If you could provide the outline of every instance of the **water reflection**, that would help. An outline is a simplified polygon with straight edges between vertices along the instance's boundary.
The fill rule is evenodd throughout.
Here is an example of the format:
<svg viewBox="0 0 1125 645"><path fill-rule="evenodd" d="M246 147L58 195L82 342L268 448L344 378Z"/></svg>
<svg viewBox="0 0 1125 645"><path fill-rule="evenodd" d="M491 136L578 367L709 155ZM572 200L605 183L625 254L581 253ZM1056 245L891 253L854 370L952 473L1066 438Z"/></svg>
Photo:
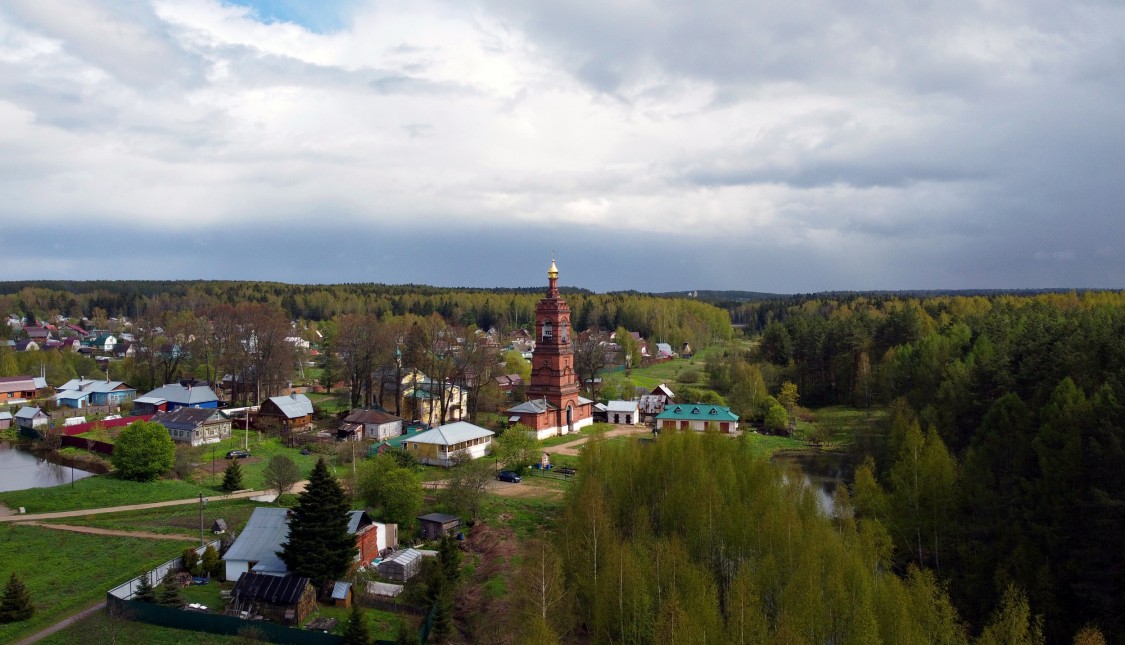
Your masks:
<svg viewBox="0 0 1125 645"><path fill-rule="evenodd" d="M94 474L88 471L52 462L9 442L0 442L0 491L7 491L57 486L88 477Z"/></svg>
<svg viewBox="0 0 1125 645"><path fill-rule="evenodd" d="M838 486L849 483L854 475L854 465L851 455L837 452L803 451L785 451L776 453L771 460L785 471L787 477L792 473L799 473L804 485L810 488L815 494L821 511L829 516L835 516L834 497Z"/></svg>

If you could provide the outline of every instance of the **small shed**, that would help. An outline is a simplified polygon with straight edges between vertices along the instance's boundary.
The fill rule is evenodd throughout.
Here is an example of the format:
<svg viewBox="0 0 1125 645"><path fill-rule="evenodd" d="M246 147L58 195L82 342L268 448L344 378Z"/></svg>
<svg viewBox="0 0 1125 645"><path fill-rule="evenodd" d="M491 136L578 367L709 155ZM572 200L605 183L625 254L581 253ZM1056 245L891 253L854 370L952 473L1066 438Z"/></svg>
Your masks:
<svg viewBox="0 0 1125 645"><path fill-rule="evenodd" d="M316 607L316 592L309 578L291 575L279 576L249 572L242 574L231 593L231 607L239 611L245 611L252 615L260 615L270 621L288 625L300 624Z"/></svg>
<svg viewBox="0 0 1125 645"><path fill-rule="evenodd" d="M212 526L212 532L215 534L221 534L227 532L228 528L227 524L223 518L217 518L214 522Z"/></svg>
<svg viewBox="0 0 1125 645"><path fill-rule="evenodd" d="M7 429L11 427L13 421L13 417L10 412L4 411L6 412L0 412L0 430Z"/></svg>
<svg viewBox="0 0 1125 645"><path fill-rule="evenodd" d="M417 550L408 548L396 552L378 564L377 569L380 576L391 580L404 582L408 580L419 572L421 568L423 554Z"/></svg>
<svg viewBox="0 0 1125 645"><path fill-rule="evenodd" d="M421 537L426 540L431 540L440 539L443 535L452 534L458 531L460 527L460 518L452 515L440 513L431 513L417 518L419 522Z"/></svg>
<svg viewBox="0 0 1125 645"><path fill-rule="evenodd" d="M343 581L338 581L334 583L331 598L336 607L350 608L353 598L353 592L352 583Z"/></svg>

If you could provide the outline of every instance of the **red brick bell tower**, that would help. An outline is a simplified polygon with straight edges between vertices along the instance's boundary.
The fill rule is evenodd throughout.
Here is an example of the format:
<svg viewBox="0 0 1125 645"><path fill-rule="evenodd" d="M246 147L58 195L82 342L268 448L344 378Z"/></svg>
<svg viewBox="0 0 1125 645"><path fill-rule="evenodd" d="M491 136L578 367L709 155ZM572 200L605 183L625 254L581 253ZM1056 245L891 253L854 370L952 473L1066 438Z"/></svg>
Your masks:
<svg viewBox="0 0 1125 645"><path fill-rule="evenodd" d="M522 423L533 429L541 438L574 431L592 423L591 401L579 396L579 385L575 374L569 306L558 292L558 270L553 259L548 274L549 283L546 295L538 303L535 314L535 347L531 361L531 381L527 390L528 402L509 411L519 414Z"/></svg>

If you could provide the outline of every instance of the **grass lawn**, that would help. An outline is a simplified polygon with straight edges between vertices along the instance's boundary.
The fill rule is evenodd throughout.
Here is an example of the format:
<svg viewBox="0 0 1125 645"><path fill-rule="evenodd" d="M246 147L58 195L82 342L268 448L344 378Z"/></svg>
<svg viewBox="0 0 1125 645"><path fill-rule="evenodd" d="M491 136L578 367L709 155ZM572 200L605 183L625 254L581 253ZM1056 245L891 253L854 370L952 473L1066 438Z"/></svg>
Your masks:
<svg viewBox="0 0 1125 645"><path fill-rule="evenodd" d="M194 504L134 511L63 518L53 522L64 524L118 530L170 534L197 535L200 527L199 505ZM225 520L230 530L240 531L255 508L264 504L246 499L231 500L209 499L203 508L203 525L208 540L215 538L209 531L215 519L221 518Z"/></svg>
<svg viewBox="0 0 1125 645"><path fill-rule="evenodd" d="M0 579L6 581L14 570L27 586L37 611L28 621L0 626L0 642L13 642L103 599L107 590L130 579L142 571L175 557L193 543L184 543L72 533L31 526L0 525Z"/></svg>
<svg viewBox="0 0 1125 645"><path fill-rule="evenodd" d="M185 499L197 496L201 492L208 496L216 494L215 490L186 481L174 480L160 480L144 483L121 480L111 474L89 477L66 485L44 488L0 492L0 502L11 508L25 507L27 513L38 513Z"/></svg>
<svg viewBox="0 0 1125 645"><path fill-rule="evenodd" d="M249 434L249 449L252 457L239 460L242 477L243 487L250 489L263 489L265 485L262 474L271 457L284 454L294 461L306 477L318 459L318 454L301 455L298 449L285 446L279 438L267 437L259 439L256 432L252 431ZM225 458L226 453L230 450L243 448L244 434L236 429L231 438L218 443L203 447L198 459L200 466L196 471L196 480L217 489L221 484L223 473L229 462ZM330 465L334 459L326 458Z"/></svg>
<svg viewBox="0 0 1125 645"><path fill-rule="evenodd" d="M545 500L522 498L507 498L488 494L483 502L480 517L492 526L508 526L522 539L541 536L544 528L553 528L557 521L558 515L563 506L563 499Z"/></svg>
<svg viewBox="0 0 1125 645"><path fill-rule="evenodd" d="M803 441L790 437L785 437L769 435L763 435L751 432L744 435L744 439L750 447L750 450L757 456L768 459L774 453L780 450L796 450L803 449L807 446Z"/></svg>
<svg viewBox="0 0 1125 645"><path fill-rule="evenodd" d="M363 608L371 634L374 638L394 641L398 632L400 618L398 614L371 608ZM331 633L342 635L346 627L347 620L351 610L320 603L315 611L310 614L306 622L320 618L336 618L338 623Z"/></svg>

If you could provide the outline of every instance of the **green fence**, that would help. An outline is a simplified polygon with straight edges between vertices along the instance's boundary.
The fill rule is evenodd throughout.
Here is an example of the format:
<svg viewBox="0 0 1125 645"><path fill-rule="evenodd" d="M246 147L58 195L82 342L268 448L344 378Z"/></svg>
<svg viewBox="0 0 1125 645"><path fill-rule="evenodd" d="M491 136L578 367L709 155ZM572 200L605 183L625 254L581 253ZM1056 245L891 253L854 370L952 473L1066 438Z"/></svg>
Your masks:
<svg viewBox="0 0 1125 645"><path fill-rule="evenodd" d="M253 631L269 642L296 645L338 645L344 641L340 636L314 631L301 630L263 621L252 621L233 616L184 610L155 604L123 599L107 593L107 608L114 614L126 619L178 629L228 635L246 634Z"/></svg>

